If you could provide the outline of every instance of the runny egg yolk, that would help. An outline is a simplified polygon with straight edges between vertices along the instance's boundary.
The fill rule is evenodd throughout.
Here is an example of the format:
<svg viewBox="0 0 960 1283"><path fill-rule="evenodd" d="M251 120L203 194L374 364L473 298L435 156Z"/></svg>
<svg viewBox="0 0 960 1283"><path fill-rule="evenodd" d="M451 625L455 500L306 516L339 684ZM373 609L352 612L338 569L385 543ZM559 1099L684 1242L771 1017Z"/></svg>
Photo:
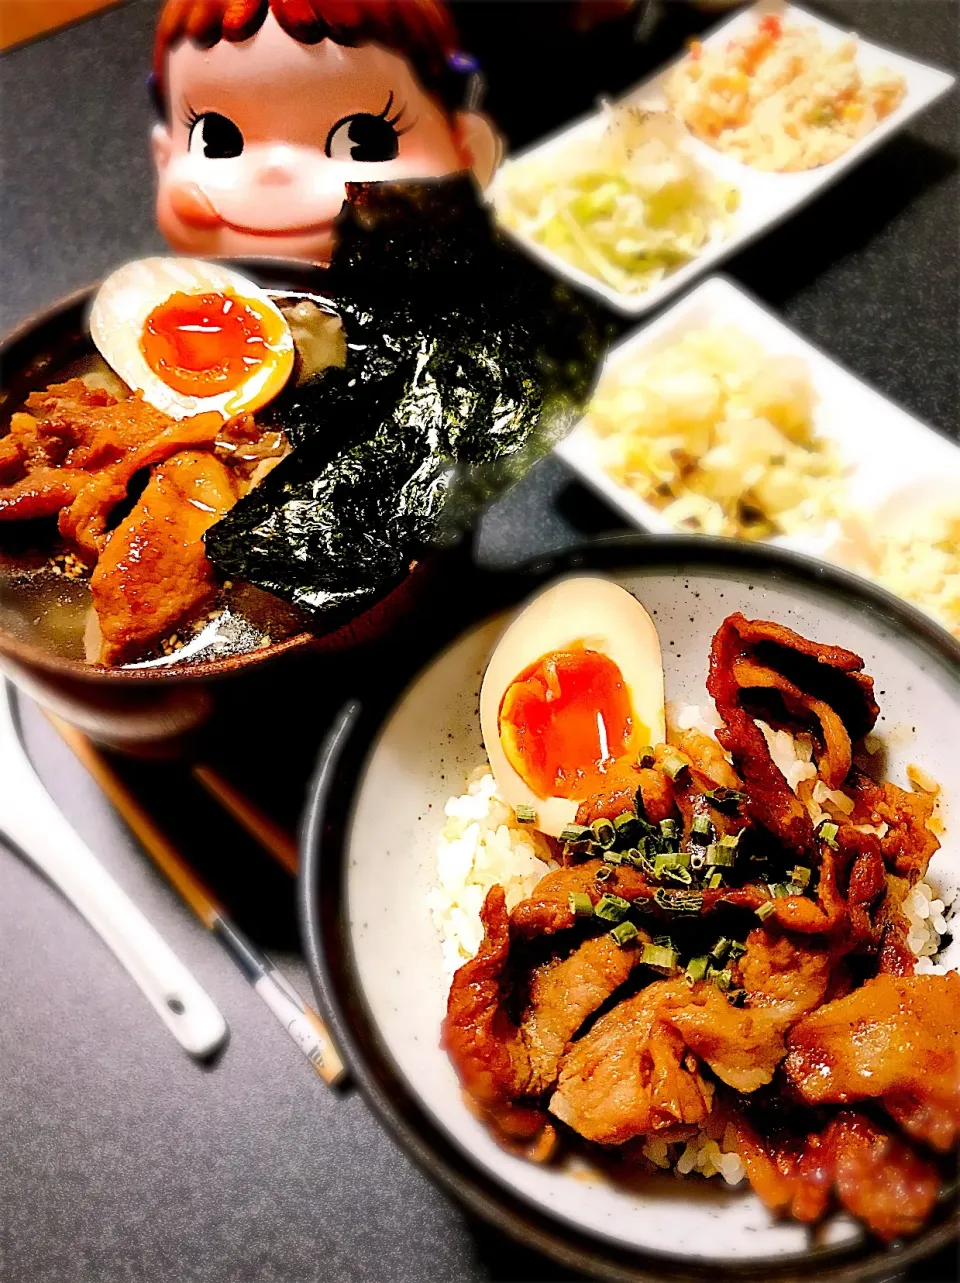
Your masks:
<svg viewBox="0 0 960 1283"><path fill-rule="evenodd" d="M619 666L606 655L580 646L545 654L510 683L501 703L499 719L500 742L511 766L536 796L581 799L597 789L601 778L618 759L624 756L642 729L636 724L629 693Z"/></svg>
<svg viewBox="0 0 960 1283"><path fill-rule="evenodd" d="M256 301L218 292L191 294L176 292L154 308L145 319L140 348L149 367L166 385L179 393L203 398L235 390L254 369L273 359L271 346L280 336L278 323L271 313L258 307Z"/></svg>

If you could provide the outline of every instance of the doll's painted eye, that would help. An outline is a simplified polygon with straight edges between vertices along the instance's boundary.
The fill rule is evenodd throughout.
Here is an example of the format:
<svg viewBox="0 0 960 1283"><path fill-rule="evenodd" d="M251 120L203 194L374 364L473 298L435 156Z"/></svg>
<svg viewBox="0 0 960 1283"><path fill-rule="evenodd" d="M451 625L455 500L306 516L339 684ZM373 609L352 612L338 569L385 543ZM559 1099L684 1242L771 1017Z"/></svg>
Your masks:
<svg viewBox="0 0 960 1283"><path fill-rule="evenodd" d="M204 157L212 159L231 158L238 156L242 153L244 144L243 136L239 128L227 117L219 113L210 111L197 116L192 123L189 140L189 151L194 152L199 151Z"/></svg>
<svg viewBox="0 0 960 1283"><path fill-rule="evenodd" d="M364 162L383 162L395 159L399 149L399 135L393 123L382 116L365 113L358 113L341 119L331 130L326 141L326 155L334 159Z"/></svg>

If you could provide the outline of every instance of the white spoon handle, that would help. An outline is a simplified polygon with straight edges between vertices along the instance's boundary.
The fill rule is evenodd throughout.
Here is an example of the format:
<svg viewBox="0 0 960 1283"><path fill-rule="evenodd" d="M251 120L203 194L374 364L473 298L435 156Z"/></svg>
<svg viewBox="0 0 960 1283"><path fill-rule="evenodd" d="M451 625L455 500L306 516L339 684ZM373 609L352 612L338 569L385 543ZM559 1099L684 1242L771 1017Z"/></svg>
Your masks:
<svg viewBox="0 0 960 1283"><path fill-rule="evenodd" d="M227 1037L227 1026L219 1010L177 956L65 820L32 769L21 746L10 706L11 690L4 684L0 697L0 830L54 883L108 945L184 1049L198 1058L211 1054Z"/></svg>

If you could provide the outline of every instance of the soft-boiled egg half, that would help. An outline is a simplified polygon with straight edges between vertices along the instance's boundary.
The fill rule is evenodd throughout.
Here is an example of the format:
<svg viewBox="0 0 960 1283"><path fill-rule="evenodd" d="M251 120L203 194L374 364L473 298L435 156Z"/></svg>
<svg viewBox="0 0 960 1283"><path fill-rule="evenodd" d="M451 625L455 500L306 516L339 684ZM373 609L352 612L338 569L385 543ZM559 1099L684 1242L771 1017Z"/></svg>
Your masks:
<svg viewBox="0 0 960 1283"><path fill-rule="evenodd" d="M194 259L154 257L125 264L103 282L94 300L89 321L91 336L101 355L120 378L154 407L176 419L216 410L226 419L261 408L281 391L292 373L295 352L290 327L277 306L260 287L233 270L219 264Z"/></svg>
<svg viewBox="0 0 960 1283"><path fill-rule="evenodd" d="M639 750L665 740L663 669L658 635L649 614L631 594L608 579L579 576L562 580L535 597L507 628L492 654L481 686L480 713L482 736L500 797L510 806L534 811L536 828L556 838L575 819L580 801L603 788L604 777L615 764L636 760Z"/></svg>

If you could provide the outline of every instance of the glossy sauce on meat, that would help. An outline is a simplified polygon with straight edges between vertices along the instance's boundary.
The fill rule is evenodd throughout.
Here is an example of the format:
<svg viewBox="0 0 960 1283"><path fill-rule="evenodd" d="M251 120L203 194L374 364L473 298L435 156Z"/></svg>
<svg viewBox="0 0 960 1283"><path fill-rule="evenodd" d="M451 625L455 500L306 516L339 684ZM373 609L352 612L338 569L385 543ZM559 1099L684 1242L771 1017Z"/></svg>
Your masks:
<svg viewBox="0 0 960 1283"><path fill-rule="evenodd" d="M879 716L871 681L859 657L839 647L811 641L781 626L736 615L723 622L714 640L708 684L724 722L716 740L691 730L643 754L643 764L623 758L581 803L574 828L561 860L508 915L500 887L487 894L481 951L454 976L443 1037L464 1086L501 1132L530 1139L552 1127L567 1146L585 1142L625 1154L644 1138L689 1139L704 1124L733 1140L754 1190L771 1211L809 1224L842 1206L885 1242L917 1232L934 1208L942 1180L936 1157L953 1151L960 1136L960 976L914 975L902 902L938 847L930 797L871 780L853 766L855 744ZM790 787L757 724L760 717L810 736L818 782L844 798L815 824L808 806L813 785Z"/></svg>

